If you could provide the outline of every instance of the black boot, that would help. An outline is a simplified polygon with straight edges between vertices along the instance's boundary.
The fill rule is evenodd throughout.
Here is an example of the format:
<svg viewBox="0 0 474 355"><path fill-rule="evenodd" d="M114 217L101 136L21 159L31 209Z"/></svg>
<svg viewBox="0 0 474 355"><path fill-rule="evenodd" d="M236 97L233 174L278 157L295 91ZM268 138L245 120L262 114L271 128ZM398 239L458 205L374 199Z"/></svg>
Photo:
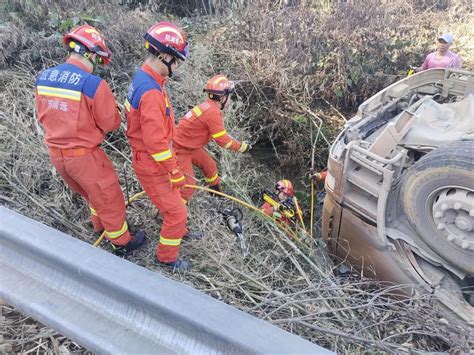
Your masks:
<svg viewBox="0 0 474 355"><path fill-rule="evenodd" d="M131 239L126 245L122 246L113 246L114 251L113 249L114 254L122 256L125 256L140 248L141 246L145 244L146 240L145 234L144 231L140 230L133 235Z"/></svg>
<svg viewBox="0 0 474 355"><path fill-rule="evenodd" d="M158 262L162 265L172 268L175 270L189 271L191 267L191 265L189 262L182 259L177 259L176 261L172 262L160 262L158 259Z"/></svg>

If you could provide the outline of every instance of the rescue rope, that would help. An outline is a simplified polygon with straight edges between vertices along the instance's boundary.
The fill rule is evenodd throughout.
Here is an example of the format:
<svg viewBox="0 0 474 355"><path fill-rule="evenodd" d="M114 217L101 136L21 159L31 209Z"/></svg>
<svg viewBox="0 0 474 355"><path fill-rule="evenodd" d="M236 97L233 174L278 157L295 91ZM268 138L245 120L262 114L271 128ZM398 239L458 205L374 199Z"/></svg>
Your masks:
<svg viewBox="0 0 474 355"><path fill-rule="evenodd" d="M295 195L294 199L296 210L298 217L299 220L301 224L303 230L304 230L306 234L307 232L303 219L302 213L297 200L296 196Z"/></svg>
<svg viewBox="0 0 474 355"><path fill-rule="evenodd" d="M322 131L323 124L323 120L319 116L313 112L308 108L302 108L310 115L310 119L313 125L310 130L310 138L312 143L311 164L311 171L314 171L314 165L316 145L318 142L320 135L326 143L329 148L331 145L329 141L326 137ZM313 240L314 234L314 207L315 201L314 197L315 191L314 181L311 176L311 184L310 182L311 190L311 195L310 218L310 228L311 226L310 234L311 240ZM315 138L313 142L313 131L315 127L317 129L317 133ZM341 116L345 121L347 121L343 115L338 111L334 108ZM318 123L315 122L317 119Z"/></svg>
<svg viewBox="0 0 474 355"><path fill-rule="evenodd" d="M206 191L226 198L235 202L253 211L258 213L273 222L278 222L273 218L265 214L262 210L252 205L233 196L231 196L222 192L216 191L203 186L191 185L186 184L184 187L193 189L198 190ZM300 241L296 233L292 231L289 227L283 224L279 223L278 224L281 228L298 242ZM132 202L141 197L145 194L145 191L142 191L132 196L125 204L127 206ZM93 244L94 247L98 246L105 237L106 232L104 231L100 236ZM306 232L306 229L303 230Z"/></svg>

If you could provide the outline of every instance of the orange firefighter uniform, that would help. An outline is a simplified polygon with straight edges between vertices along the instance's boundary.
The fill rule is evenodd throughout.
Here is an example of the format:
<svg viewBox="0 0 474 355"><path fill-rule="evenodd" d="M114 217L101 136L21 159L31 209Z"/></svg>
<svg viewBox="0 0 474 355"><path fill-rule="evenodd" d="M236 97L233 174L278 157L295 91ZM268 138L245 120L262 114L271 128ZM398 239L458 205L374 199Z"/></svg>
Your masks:
<svg viewBox="0 0 474 355"><path fill-rule="evenodd" d="M45 131L45 142L48 147L51 160L56 169L70 187L85 198L89 205L95 230L99 231L105 228L107 238L116 246L126 245L131 239L125 216L125 205L123 193L120 187L117 175L108 157L98 146L103 142L105 132L117 129L121 120L113 94L105 81L89 72L81 62L70 57L66 63L44 70L36 80L36 96L37 116Z"/></svg>
<svg viewBox="0 0 474 355"><path fill-rule="evenodd" d="M145 63L136 73L130 86L125 103L127 122L127 134L133 155L133 167L139 181L152 202L160 211L163 217L163 222L156 254L157 258L160 262L167 263L177 261L182 237L186 235L187 212L185 204L180 195L179 190L174 187L173 183L184 183L184 177L179 171L176 159L171 147L172 139L175 127L173 110L163 86L165 79Z"/></svg>
<svg viewBox="0 0 474 355"><path fill-rule="evenodd" d="M199 167L203 172L206 183L210 186L214 186L219 185L220 179L216 163L204 148L212 138L220 146L234 151L238 151L247 146L234 139L229 135L224 127L220 103L211 99L207 99L187 113L180 121L175 135L173 139L173 146L176 152L178 162L182 170L185 175L187 184L195 184L193 165ZM183 188L181 191L182 197L188 201L191 197L194 190L189 188Z"/></svg>
<svg viewBox="0 0 474 355"><path fill-rule="evenodd" d="M262 205L261 209L265 214L269 216L274 218L277 222L283 223L290 226L293 224L290 218L286 217L283 212L277 211L275 209L270 203L266 202Z"/></svg>
<svg viewBox="0 0 474 355"><path fill-rule="evenodd" d="M284 179L278 181L275 185L275 202L280 204L284 204L289 207L297 213L301 213L297 206L294 188L290 180ZM279 222L288 225L292 225L294 222L293 217L291 218L285 215L284 211L280 211L275 209L269 202L265 202L262 206L261 209L265 214L272 217Z"/></svg>

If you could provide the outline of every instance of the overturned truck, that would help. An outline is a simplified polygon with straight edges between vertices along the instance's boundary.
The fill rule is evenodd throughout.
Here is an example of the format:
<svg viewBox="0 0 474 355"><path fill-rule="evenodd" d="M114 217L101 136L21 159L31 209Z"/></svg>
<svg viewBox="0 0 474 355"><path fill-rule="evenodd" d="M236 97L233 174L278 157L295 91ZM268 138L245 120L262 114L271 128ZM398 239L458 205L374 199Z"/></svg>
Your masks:
<svg viewBox="0 0 474 355"><path fill-rule="evenodd" d="M322 228L323 236L332 253L368 276L407 285L408 292L415 292L409 285L417 284L428 291L450 318L474 326L474 72L446 69L433 69L410 76L390 86L364 102L331 146L325 188L327 193L324 203Z"/></svg>

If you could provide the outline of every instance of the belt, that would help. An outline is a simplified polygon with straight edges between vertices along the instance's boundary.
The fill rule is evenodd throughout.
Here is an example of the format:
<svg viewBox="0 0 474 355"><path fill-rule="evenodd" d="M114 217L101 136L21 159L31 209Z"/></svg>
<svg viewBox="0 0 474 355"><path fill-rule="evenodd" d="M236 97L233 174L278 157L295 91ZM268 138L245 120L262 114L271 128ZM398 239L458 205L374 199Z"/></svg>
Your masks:
<svg viewBox="0 0 474 355"><path fill-rule="evenodd" d="M98 148L99 147L89 148L80 147L76 148L70 148L64 149L53 147L49 147L49 150L50 154L56 157L77 157L85 155L90 153Z"/></svg>

